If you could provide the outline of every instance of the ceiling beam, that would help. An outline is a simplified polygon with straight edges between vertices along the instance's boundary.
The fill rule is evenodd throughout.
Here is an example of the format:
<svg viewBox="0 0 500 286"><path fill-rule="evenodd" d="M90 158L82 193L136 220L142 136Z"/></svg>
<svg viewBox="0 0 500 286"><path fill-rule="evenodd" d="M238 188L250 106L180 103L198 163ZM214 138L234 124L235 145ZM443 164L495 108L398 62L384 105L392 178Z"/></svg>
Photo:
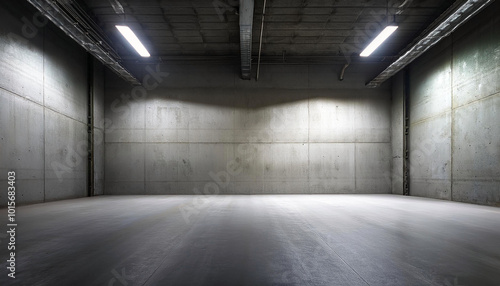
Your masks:
<svg viewBox="0 0 500 286"><path fill-rule="evenodd" d="M86 50L121 77L132 84L140 84L136 77L129 72L120 62L120 58L104 37L102 32L97 30L97 25L90 20L88 16L84 14L77 4L71 1L37 0L27 0L32 5L64 32Z"/></svg>
<svg viewBox="0 0 500 286"><path fill-rule="evenodd" d="M249 80L251 77L251 62L252 34L252 30L254 11L254 0L239 0L240 4L239 11L240 40L241 66L241 75L243 79Z"/></svg>
<svg viewBox="0 0 500 286"><path fill-rule="evenodd" d="M405 49L399 55L396 60L377 76L365 85L372 88L377 87L415 60L433 46L449 35L488 5L495 0L463 0L461 1L457 1L439 17L418 37Z"/></svg>

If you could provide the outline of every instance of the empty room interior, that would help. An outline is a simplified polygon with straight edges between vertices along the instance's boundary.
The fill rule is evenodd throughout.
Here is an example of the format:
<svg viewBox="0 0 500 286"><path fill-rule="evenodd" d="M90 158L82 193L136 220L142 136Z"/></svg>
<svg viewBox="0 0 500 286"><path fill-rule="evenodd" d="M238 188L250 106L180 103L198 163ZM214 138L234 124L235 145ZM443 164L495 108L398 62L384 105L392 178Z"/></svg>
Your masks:
<svg viewBox="0 0 500 286"><path fill-rule="evenodd" d="M500 286L500 1L487 0L1 0L0 9L0 285L391 285Z"/></svg>

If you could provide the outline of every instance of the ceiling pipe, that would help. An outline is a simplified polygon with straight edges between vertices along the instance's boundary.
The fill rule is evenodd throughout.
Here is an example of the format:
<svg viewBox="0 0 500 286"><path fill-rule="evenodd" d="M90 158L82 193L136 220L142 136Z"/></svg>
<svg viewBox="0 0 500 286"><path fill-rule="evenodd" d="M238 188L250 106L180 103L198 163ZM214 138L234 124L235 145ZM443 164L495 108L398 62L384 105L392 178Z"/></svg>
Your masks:
<svg viewBox="0 0 500 286"><path fill-rule="evenodd" d="M98 27L74 1L60 0L56 1L52 0L27 0L32 5L70 37L91 54L121 77L132 84L139 85L140 83L120 62L120 58L104 37L102 32L98 31Z"/></svg>
<svg viewBox="0 0 500 286"><path fill-rule="evenodd" d="M344 65L339 76L339 81L343 81L344 79L345 70L346 70L349 65L349 63L348 63L344 64Z"/></svg>
<svg viewBox="0 0 500 286"><path fill-rule="evenodd" d="M262 46L263 33L265 16L266 2L268 1L264 0L262 14L261 26L260 35L259 46L258 61L257 68L256 81L258 81L260 73L260 65Z"/></svg>
<svg viewBox="0 0 500 286"><path fill-rule="evenodd" d="M254 0L240 0L239 15L240 37L241 68L241 73L242 79L247 79L248 81L251 77L251 54L252 42L252 30L254 10Z"/></svg>
<svg viewBox="0 0 500 286"><path fill-rule="evenodd" d="M396 60L377 76L365 85L371 88L377 87L401 70L427 51L430 48L435 45L444 38L448 36L472 17L478 13L495 0L464 0L460 1L457 1L437 19L414 41L398 56Z"/></svg>

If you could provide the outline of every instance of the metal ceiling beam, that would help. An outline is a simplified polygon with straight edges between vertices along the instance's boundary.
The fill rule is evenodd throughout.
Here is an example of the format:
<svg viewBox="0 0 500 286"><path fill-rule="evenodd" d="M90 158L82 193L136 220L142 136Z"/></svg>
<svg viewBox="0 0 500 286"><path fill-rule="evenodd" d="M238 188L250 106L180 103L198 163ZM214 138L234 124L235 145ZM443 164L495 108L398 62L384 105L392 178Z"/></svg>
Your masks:
<svg viewBox="0 0 500 286"><path fill-rule="evenodd" d="M418 37L404 50L400 54L395 61L376 77L366 84L369 87L373 88L377 87L401 70L427 51L430 48L435 45L444 38L448 36L472 17L478 13L495 0L463 0L461 1L457 1L439 17Z"/></svg>
<svg viewBox="0 0 500 286"><path fill-rule="evenodd" d="M252 42L252 30L254 10L254 0L239 0L240 4L239 11L240 40L241 66L241 75L243 79L251 79L251 60L252 52L251 54Z"/></svg>
<svg viewBox="0 0 500 286"><path fill-rule="evenodd" d="M121 77L129 82L133 84L140 84L136 77L131 74L120 62L120 58L103 36L103 33L98 31L98 26L90 20L90 19L81 9L77 4L72 1L64 0L28 0L28 2L41 12L47 18L51 21L64 32L78 43L82 47Z"/></svg>

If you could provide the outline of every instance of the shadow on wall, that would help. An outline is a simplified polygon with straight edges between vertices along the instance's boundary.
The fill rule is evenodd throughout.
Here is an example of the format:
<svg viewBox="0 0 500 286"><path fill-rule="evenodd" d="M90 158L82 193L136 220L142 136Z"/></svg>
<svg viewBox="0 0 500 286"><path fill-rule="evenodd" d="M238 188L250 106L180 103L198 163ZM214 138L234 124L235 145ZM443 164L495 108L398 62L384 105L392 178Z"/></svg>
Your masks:
<svg viewBox="0 0 500 286"><path fill-rule="evenodd" d="M124 103L127 98L131 101L148 101L183 102L209 106L214 106L245 109L256 109L293 103L305 102L311 99L322 99L345 103L355 101L361 98L380 97L390 96L391 83L388 81L378 88L372 89L365 86L366 79L371 77L376 67L359 65L350 69L351 73L345 81L339 81L335 74L337 67L327 66L269 66L269 78L258 81L253 80L247 81L240 79L234 65L221 65L210 67L203 65L185 65L169 67L162 65L150 65L146 67L162 74L163 80L159 86L147 92L145 97L140 94L134 95L134 87L126 84L119 78L108 71L106 79L106 96L109 103L118 100ZM146 69L142 65L138 65L135 69L142 68L141 72L137 72L134 74L144 74ZM138 78L145 79L144 75Z"/></svg>

